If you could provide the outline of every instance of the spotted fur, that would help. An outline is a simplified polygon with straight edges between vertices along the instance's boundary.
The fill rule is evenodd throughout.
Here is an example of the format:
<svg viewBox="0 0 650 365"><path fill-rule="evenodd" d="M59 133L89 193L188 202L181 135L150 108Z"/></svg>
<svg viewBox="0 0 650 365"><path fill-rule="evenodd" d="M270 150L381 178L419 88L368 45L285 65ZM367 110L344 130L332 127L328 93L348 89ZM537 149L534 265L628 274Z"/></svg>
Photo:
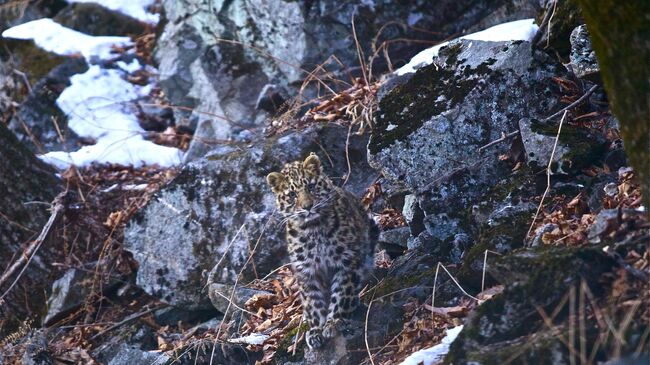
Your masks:
<svg viewBox="0 0 650 365"><path fill-rule="evenodd" d="M374 222L365 212L357 198L350 193L334 185L327 175L323 173L319 158L313 153L303 161L297 161L284 165L281 171L268 174L267 180L275 195L277 207L286 225L286 236L293 269L300 285L303 305L303 315L310 328L307 334L307 344L312 348L321 347L325 338L333 337L347 315L354 311L359 301L358 295L373 266L373 256L378 230Z"/></svg>

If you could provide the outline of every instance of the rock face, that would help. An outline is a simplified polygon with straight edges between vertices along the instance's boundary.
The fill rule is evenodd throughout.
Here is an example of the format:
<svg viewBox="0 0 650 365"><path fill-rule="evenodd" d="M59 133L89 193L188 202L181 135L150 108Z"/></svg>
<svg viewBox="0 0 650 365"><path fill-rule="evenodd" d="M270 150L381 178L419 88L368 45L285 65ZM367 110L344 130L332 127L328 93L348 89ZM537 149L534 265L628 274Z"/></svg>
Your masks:
<svg viewBox="0 0 650 365"><path fill-rule="evenodd" d="M579 250L568 248L551 249L544 248L536 250L521 251L498 260L489 270L506 288L502 294L483 304L472 313L459 337L452 345L446 363L460 364L469 363L483 364L500 363L509 358L516 364L534 363L569 364L569 352L558 338L554 331L545 326L539 312L540 308L550 315L573 286L574 288L584 280L584 284L596 292L603 290L599 279L602 274L611 270L614 264L613 260L596 248ZM560 312L553 318L554 323L561 322L569 313L568 309ZM590 343L595 335L592 321L586 330ZM563 328L562 334L570 329Z"/></svg>
<svg viewBox="0 0 650 365"><path fill-rule="evenodd" d="M328 71L334 72L335 78L344 78L349 68L354 70L359 62L352 30L353 15L357 37L366 56L372 54L371 44L376 35L378 45L386 40L398 38L431 40L431 31L447 34L455 34L474 27L490 26L504 21L535 16L538 5L537 1L517 1L503 0L489 3L473 0L439 1L435 7L422 0L409 0L401 3L359 1L355 2L259 0L214 1L200 0L167 0L163 2L168 22L158 42L155 56L162 76L161 85L172 104L196 108L192 114L178 110L175 120L208 133L208 139L222 139L238 133L244 127L256 126L268 115L262 110L256 109L257 101L267 85L291 89L290 96L295 96L303 80L316 66L326 62ZM414 54L419 48L411 43L396 42L387 48L392 63L404 62L404 55ZM383 57L374 57L373 72L380 72L386 68ZM411 27L383 26L392 22L403 22ZM202 156L199 151L186 156L189 160ZM334 54L343 66L327 60ZM310 91L305 91L305 99L311 98Z"/></svg>
<svg viewBox="0 0 650 365"><path fill-rule="evenodd" d="M599 73L600 71L594 50L593 50L587 29L585 25L580 25L573 30L570 37L571 46L570 61L570 66L577 77L589 79L594 81L599 79Z"/></svg>
<svg viewBox="0 0 650 365"><path fill-rule="evenodd" d="M274 217L275 201L265 179L266 174L280 168L284 163L303 158L310 152L316 152L325 163L325 172L337 182L348 172L345 144L348 130L345 126L319 126L256 144L251 147L225 147L215 150L204 159L187 165L173 182L157 194L146 207L134 217L125 231L125 245L139 263L137 282L145 291L173 305L204 306L208 303L206 293L201 291L206 282L202 275L210 271L211 283L233 284L239 272L244 268L240 284L250 281L256 274L260 277L282 264L286 258L283 228ZM367 138L352 135L348 152L352 172L345 188L360 196L378 174L368 166L365 157Z"/></svg>
<svg viewBox="0 0 650 365"><path fill-rule="evenodd" d="M16 138L5 126L0 124L0 196L0 206L2 206L2 217L0 217L0 266L4 271L23 253L26 243L31 241L40 232L50 216L47 205L29 203L38 202L51 202L61 190L60 182L55 176L53 170L39 160L24 146ZM4 300L2 306L3 316L9 319L0 330L12 330L12 319L27 318L42 310L47 298L43 294L53 279L49 276L52 269L51 264L62 254L52 243L51 239L56 236L56 223L48 239L44 243L21 278L21 290L12 290ZM5 293L17 272L0 285L0 292ZM30 297L31 309L23 304L25 296Z"/></svg>
<svg viewBox="0 0 650 365"><path fill-rule="evenodd" d="M85 72L88 67L83 59L79 58L67 59L61 64L52 69L49 73L35 84L27 98L19 107L9 124L9 128L19 139L23 143L36 153L42 153L57 150L70 150L74 147L77 140L76 134L67 128L67 118L56 104L56 100L63 90L70 85L69 78L75 74Z"/></svg>
<svg viewBox="0 0 650 365"><path fill-rule="evenodd" d="M382 98L368 147L370 164L383 172L385 177L405 185L413 194L409 195L404 207L407 221L415 238L409 241L409 248L424 247L446 261L459 262L462 253L474 243L480 241L481 225L488 223L490 212L500 205L504 207L518 203L506 200L509 193L508 186L523 186L514 182L525 180L527 173L511 174L511 168L496 156L525 150L519 138L480 150L484 146L520 128L519 119L530 129L531 120L540 119L558 108L553 93L558 89L553 85L551 77L563 73L561 67L544 54L532 51L529 43L520 41L508 42L487 42L462 40L442 49L432 65L421 69ZM526 217L529 213L528 209L518 213ZM522 185L534 190L534 186Z"/></svg>

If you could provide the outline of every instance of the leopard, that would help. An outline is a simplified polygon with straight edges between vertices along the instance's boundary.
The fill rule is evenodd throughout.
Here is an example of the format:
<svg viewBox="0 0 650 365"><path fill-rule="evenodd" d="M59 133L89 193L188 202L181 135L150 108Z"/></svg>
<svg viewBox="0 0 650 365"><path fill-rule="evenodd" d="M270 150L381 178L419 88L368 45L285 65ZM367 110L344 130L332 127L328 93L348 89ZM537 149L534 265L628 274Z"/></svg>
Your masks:
<svg viewBox="0 0 650 365"><path fill-rule="evenodd" d="M345 328L347 320L360 304L359 294L373 273L375 248L379 235L378 226L355 195L334 183L324 172L320 159L316 154L311 153L304 159L285 164L279 172L272 172L267 175L267 182L276 198L276 210L282 217L282 223L286 224L285 230L291 268L298 284L303 310L303 318L309 327L306 333L306 344L311 349L321 348L327 340L333 338Z"/></svg>

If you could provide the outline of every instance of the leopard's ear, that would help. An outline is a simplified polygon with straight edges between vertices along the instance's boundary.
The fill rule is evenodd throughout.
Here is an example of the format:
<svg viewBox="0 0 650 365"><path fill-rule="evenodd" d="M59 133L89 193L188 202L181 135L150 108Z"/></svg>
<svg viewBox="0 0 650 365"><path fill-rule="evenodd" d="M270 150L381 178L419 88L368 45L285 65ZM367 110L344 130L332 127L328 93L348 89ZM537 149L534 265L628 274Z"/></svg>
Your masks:
<svg viewBox="0 0 650 365"><path fill-rule="evenodd" d="M313 175L320 175L322 171L321 163L318 157L315 153L312 152L304 161L303 164L303 168L307 171Z"/></svg>
<svg viewBox="0 0 650 365"><path fill-rule="evenodd" d="M266 178L267 182L275 192L277 190L281 187L280 186L284 179L284 177L281 173L275 172L273 172L268 174Z"/></svg>

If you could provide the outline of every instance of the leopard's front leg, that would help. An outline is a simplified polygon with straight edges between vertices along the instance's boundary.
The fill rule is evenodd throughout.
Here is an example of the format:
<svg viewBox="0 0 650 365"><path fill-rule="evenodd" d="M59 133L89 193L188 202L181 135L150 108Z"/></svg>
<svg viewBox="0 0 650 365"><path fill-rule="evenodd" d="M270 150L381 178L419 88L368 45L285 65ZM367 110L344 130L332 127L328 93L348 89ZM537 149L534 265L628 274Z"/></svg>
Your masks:
<svg viewBox="0 0 650 365"><path fill-rule="evenodd" d="M333 338L344 326L345 322L344 318L355 310L359 303L359 299L357 289L359 277L355 272L346 270L340 270L334 274L331 286L331 295L326 322L323 329L323 336L326 338Z"/></svg>
<svg viewBox="0 0 650 365"><path fill-rule="evenodd" d="M300 284L303 309L303 318L310 327L306 334L306 341L308 346L312 349L321 347L324 342L322 334L323 327L326 323L328 311L327 306L327 302L325 296L327 289L317 280L312 277L305 277L303 274L298 276Z"/></svg>

